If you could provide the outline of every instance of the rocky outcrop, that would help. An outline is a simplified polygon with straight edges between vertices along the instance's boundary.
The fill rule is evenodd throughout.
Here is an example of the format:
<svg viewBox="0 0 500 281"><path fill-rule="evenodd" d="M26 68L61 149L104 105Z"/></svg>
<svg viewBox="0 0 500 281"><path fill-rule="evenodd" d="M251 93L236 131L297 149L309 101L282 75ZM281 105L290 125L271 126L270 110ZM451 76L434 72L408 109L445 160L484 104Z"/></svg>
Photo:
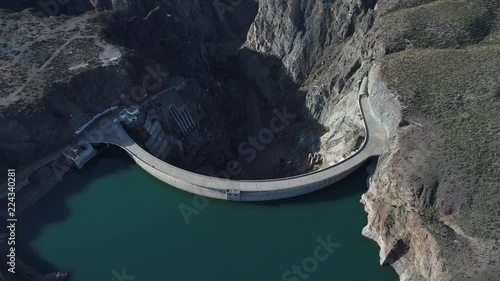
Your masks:
<svg viewBox="0 0 500 281"><path fill-rule="evenodd" d="M282 72L288 74L295 83L299 84L305 96L303 102L306 107L306 113L326 127L326 131L306 132L300 137L306 145L312 143L311 139L321 136L319 144L312 148L321 153L324 159L323 165L328 166L349 156L358 146L363 136L362 124L356 102L358 89L362 79L369 71L372 57L372 41L366 38L374 19L373 3L369 1L321 1L261 1L256 19L250 28L245 46L256 51L280 58L283 64Z"/></svg>

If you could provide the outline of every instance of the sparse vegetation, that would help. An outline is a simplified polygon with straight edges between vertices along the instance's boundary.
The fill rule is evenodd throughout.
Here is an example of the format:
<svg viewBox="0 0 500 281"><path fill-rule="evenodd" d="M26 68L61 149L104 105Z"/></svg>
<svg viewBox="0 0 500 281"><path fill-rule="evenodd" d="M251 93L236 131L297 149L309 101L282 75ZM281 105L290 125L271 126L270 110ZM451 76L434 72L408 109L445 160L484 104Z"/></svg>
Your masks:
<svg viewBox="0 0 500 281"><path fill-rule="evenodd" d="M500 111L500 53L498 0L455 1L438 0L434 1L421 1L423 5L412 5L419 1L409 1L410 8L403 7L391 9L382 20L382 38L387 48L382 70L384 81L396 95L403 108L403 117L407 125L398 129L400 151L393 161L395 166L402 166L404 171L399 180L412 195L407 201L420 214L424 226L443 244L443 258L453 269L463 260L471 261L471 256L462 251L480 247L487 248L499 243L498 220L500 209L500 196L497 189L500 178L499 160L500 144L498 115ZM448 241L463 236L479 241L477 245L459 246ZM491 268L483 271L495 275L495 269ZM489 250L484 255L495 256L495 251ZM465 275L458 269L454 276ZM439 185L424 184L435 180ZM408 160L409 155L419 159Z"/></svg>
<svg viewBox="0 0 500 281"><path fill-rule="evenodd" d="M3 74L0 78L0 82L3 86L0 90L0 116L5 114L4 110L21 111L26 107L34 106L43 98L45 91L53 81L63 79L69 75L78 73L78 70L70 73L66 70L74 63L92 62L96 63L99 50L93 43L91 39L76 40L64 48L62 52L56 55L43 71L38 71L66 41L80 32L78 28L59 30L66 25L69 18L65 17L34 18L26 11L18 13L11 13L0 10L3 26L0 30L1 50L1 60L7 63L12 63L12 67L3 69ZM86 25L86 30L98 33L99 25ZM16 94L16 97L8 97L22 87L23 91Z"/></svg>
<svg viewBox="0 0 500 281"><path fill-rule="evenodd" d="M412 8L398 10L384 16L381 23L384 31L383 35L384 39L387 44L387 49L391 53L411 48L456 48L477 43L484 39L490 32L492 23L495 19L498 6L497 1L485 0L468 1L466 2L460 1L440 0L417 6Z"/></svg>

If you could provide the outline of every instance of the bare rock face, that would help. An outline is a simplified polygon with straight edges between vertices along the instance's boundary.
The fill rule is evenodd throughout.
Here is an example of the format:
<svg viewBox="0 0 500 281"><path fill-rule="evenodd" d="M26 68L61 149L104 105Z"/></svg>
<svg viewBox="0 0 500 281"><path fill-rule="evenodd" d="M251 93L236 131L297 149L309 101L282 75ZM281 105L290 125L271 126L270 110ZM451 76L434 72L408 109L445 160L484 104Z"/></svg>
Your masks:
<svg viewBox="0 0 500 281"><path fill-rule="evenodd" d="M305 95L306 114L317 120L325 127L327 131L312 132L311 137L322 136L316 148L324 158L323 165L328 166L347 157L358 148L364 132L357 101L357 95L362 77L368 73L373 52L370 47L371 41L365 38L374 20L373 2L367 1L337 1L331 2L319 1L261 1L258 15L250 28L245 46L253 50L280 58L283 65L282 72L287 73L301 88ZM306 142L308 137L304 136Z"/></svg>
<svg viewBox="0 0 500 281"><path fill-rule="evenodd" d="M259 12L254 23L249 31L246 46L257 51L275 55L282 58L284 66L291 74L294 80L303 81L310 76L311 72L321 65L327 65L338 52L342 50L341 45L358 30L362 33L367 31L371 23L373 12L368 4L358 1L324 1L292 1L284 2L262 1L259 8ZM362 58L367 53L360 53ZM335 51L330 53L327 51Z"/></svg>

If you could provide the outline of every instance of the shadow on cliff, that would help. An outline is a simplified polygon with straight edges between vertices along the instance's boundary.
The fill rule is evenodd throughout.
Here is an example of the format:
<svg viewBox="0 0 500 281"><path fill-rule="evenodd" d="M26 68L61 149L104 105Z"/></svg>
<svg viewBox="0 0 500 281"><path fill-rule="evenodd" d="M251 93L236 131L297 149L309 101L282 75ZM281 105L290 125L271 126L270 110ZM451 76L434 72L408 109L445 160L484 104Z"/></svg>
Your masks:
<svg viewBox="0 0 500 281"><path fill-rule="evenodd" d="M148 1L132 1L129 9L101 18L105 26L104 34L111 43L123 46L144 58L166 64L170 74L184 77L192 84L199 85L199 89L208 90L202 95L197 95L194 90L182 92L183 97L193 103L192 107L200 106L209 117L199 117L196 142L203 142L203 145L192 145L196 151L189 153L187 157L197 157L181 162L167 159L171 164L195 172L212 175L223 175L230 160L238 160L245 172L232 178L239 179L262 179L303 173L307 169L306 165L308 153L319 151L321 133L324 128L314 120L306 106L306 93L300 90L300 85L295 83L279 57L254 51L243 46L252 23L258 11L258 3L250 0L238 1L237 5L230 1L221 0L218 6L211 2L200 1L197 5L184 1ZM275 110L283 111L285 107L298 116L287 129L266 146L265 150L256 147L260 158L256 161L242 162L239 146L260 134L264 135L269 129L269 123ZM284 164L290 159L300 159L289 166Z"/></svg>
<svg viewBox="0 0 500 281"><path fill-rule="evenodd" d="M323 126L315 120L306 105L306 92L301 90L299 85L292 78L280 58L272 55L260 53L247 48L239 49L238 61L235 68L244 81L250 85L258 94L261 106L256 111L264 122L256 126L256 131L246 130L246 135L234 142L241 143L253 137L258 136L262 140L261 134L268 128L272 128L270 120L276 116L276 112L286 112L295 115L282 133L276 133L277 137L270 143L265 145L264 153L268 153L268 156L257 160L252 165L255 169L259 166L266 166L276 171L275 177L261 177L255 176L251 178L246 177L237 179L262 179L291 176L303 173L307 171L308 154L319 151ZM274 150L287 149L288 153L279 153L275 156L271 155ZM281 161L282 163L281 168L268 164L272 162ZM247 125L256 121L251 116L247 116L246 121ZM285 163L287 160L292 161L292 166ZM238 101L245 100L244 95ZM295 171L290 167L295 167Z"/></svg>
<svg viewBox="0 0 500 281"><path fill-rule="evenodd" d="M327 202L332 202L346 197L357 196L361 199L361 195L367 191L367 179L369 176L367 169L371 162L372 161L376 162L378 158L372 158L349 175L343 179L329 186L317 191L300 196L291 198L267 202L260 202L248 203L259 205L266 207L279 207L283 205L312 204Z"/></svg>
<svg viewBox="0 0 500 281"><path fill-rule="evenodd" d="M168 63L171 74L175 75L207 78L211 76L209 72L211 60L216 57L227 57L235 54L237 50L245 41L247 33L258 11L258 2L252 0L234 1L229 0L207 1L163 0L133 0L128 2L128 7L100 17L106 39L113 44L118 45L149 60L153 60L157 62Z"/></svg>
<svg viewBox="0 0 500 281"><path fill-rule="evenodd" d="M382 264L382 265L386 266L387 265L392 265L402 257L408 253L410 248L409 243L402 239L398 239L387 256L386 257Z"/></svg>
<svg viewBox="0 0 500 281"><path fill-rule="evenodd" d="M35 269L43 273L48 273L57 271L62 269L56 267L48 261L42 258L33 247L33 244L46 228L68 220L71 216L71 210L68 205L69 200L76 195L83 192L95 180L114 173L129 169L134 162L128 158L124 152L114 146L106 149L95 158L86 164L85 168L81 170L68 175L34 206L27 210L20 216L18 224L17 237L20 258ZM108 163L112 160L113 164L113 169L103 168L102 161Z"/></svg>

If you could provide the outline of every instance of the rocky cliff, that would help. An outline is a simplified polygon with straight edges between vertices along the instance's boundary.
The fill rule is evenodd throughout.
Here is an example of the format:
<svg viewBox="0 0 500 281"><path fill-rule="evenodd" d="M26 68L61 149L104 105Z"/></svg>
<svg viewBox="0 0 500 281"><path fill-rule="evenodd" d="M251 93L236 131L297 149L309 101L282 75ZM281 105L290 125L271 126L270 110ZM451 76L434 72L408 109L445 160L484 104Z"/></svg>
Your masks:
<svg viewBox="0 0 500 281"><path fill-rule="evenodd" d="M370 190L361 198L370 219L362 234L380 243L380 263L393 266L403 280L495 280L499 275L499 267L494 258L499 255L498 218L499 213L498 172L499 131L498 122L500 83L497 73L500 69L499 42L499 1L492 1L306 1L262 1L256 19L249 32L246 45L254 50L279 56L291 77L307 92L306 104L312 116L331 130L321 137L321 150L328 158L339 157L338 147L345 146L350 134L359 135L351 100L362 76L369 75L369 91L374 112L385 126L390 140L370 182ZM339 142L335 137L340 131L342 135Z"/></svg>
<svg viewBox="0 0 500 281"><path fill-rule="evenodd" d="M391 139L384 156L379 159L379 166L371 180L369 190L362 200L369 215L369 221L362 233L378 242L381 247L381 262L394 266L403 280L496 280L499 275L499 267L495 260L498 255L498 218L499 212L498 177L498 155L499 147L497 118L500 107L498 70L500 66L498 1L426 1L422 3L380 3L379 35L377 41L384 53L370 73L370 91L379 105L377 111L382 121L387 124Z"/></svg>
<svg viewBox="0 0 500 281"><path fill-rule="evenodd" d="M0 10L2 47L0 51L1 68L0 123L0 154L2 168L26 165L77 140L73 132L85 119L113 105L127 106L142 102L168 87L172 77L183 77L187 83L180 92L199 128L189 135L176 134L186 146L186 160L174 164L209 174L222 169L230 159L238 159L246 172L234 177L257 178L295 174L311 169L306 163L309 152L322 155L320 166L328 166L350 155L363 140L362 120L356 103L358 90L363 77L369 76L369 93L373 112L385 127L390 140L369 182L369 191L361 198L369 217L363 234L380 244L380 263L393 266L404 280L495 280L499 273L495 258L499 256L498 217L500 210L498 154L500 146L498 136L500 45L499 0L452 1L448 0L361 0L217 1L94 0L67 2L51 17L32 1L0 3L0 7L17 11ZM277 143L268 145L255 161L246 163L237 147L264 128L274 109L284 106L300 117L276 137ZM19 29L24 30L12 40L3 40ZM276 155L287 155L275 164ZM156 81L152 86L143 81Z"/></svg>

